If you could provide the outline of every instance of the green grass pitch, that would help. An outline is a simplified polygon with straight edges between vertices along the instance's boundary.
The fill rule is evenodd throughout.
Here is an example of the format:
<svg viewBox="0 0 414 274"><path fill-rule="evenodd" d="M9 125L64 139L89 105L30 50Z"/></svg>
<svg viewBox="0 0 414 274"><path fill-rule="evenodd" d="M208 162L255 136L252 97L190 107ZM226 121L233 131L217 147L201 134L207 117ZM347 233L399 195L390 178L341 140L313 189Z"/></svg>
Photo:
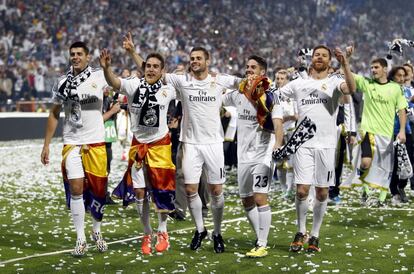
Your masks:
<svg viewBox="0 0 414 274"><path fill-rule="evenodd" d="M226 253L214 254L211 240L204 240L200 251L190 251L189 246L193 233L194 227L189 214L186 221L169 220L168 227L170 235L171 248L165 254L140 255L140 238L142 231L134 206L123 208L119 205L106 206L102 231L109 245L108 252L101 254L96 251L89 240L90 247L86 257L74 258L70 254L75 242L75 233L72 227L69 212L65 207L63 187L60 174L60 157L61 145L57 139L51 146L51 166L43 167L40 163L41 140L0 143L0 273L345 273L414 273L414 197L410 194L410 203L398 208L388 205L385 209L361 208L358 204L357 194L352 191L345 192L341 207L329 207L322 226L320 244L323 252L315 254L300 253L294 254L287 250L296 230L294 205L285 202L277 190L271 191L272 225L269 237L269 256L259 259L246 258L244 254L253 247L255 236L246 219L237 194L237 189L234 175L229 176L226 187L223 235L226 245ZM110 186L114 187L124 171L126 163L120 161L120 147L115 144ZM87 215L87 234L91 229L91 217ZM311 229L312 215L309 211L307 229ZM212 231L211 218L207 218L207 230ZM152 212L153 228L157 227L156 217Z"/></svg>

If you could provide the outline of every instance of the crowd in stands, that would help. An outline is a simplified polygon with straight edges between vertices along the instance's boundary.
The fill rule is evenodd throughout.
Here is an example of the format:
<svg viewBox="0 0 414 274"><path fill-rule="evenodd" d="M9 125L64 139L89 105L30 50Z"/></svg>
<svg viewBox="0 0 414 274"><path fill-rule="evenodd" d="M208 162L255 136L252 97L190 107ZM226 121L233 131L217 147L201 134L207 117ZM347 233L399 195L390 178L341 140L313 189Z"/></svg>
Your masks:
<svg viewBox="0 0 414 274"><path fill-rule="evenodd" d="M92 50L93 65L98 66L99 49L108 48L117 62L113 65L119 73L125 68L134 68L133 64L122 48L122 39L128 30L133 33L138 51L144 56L153 51L161 52L167 59L167 68L172 71L179 63L188 63L188 53L193 46L200 45L206 47L212 54L212 67L221 72L234 74L242 71L247 56L254 53L265 57L272 67L269 71L269 76L276 67L288 67L296 65L295 57L298 49L313 46L322 43L331 46L343 46L353 41L357 49L352 64L356 72L368 74L370 60L375 56L383 56L387 54L388 43L395 38L414 39L414 29L410 10L414 10L414 2L399 0L395 1L377 0L314 0L310 1L292 0L267 0L259 1L237 0L127 0L123 1L105 0L90 1L72 0L51 1L47 0L0 0L0 111L11 110L8 106L19 100L28 100L51 97L50 91L57 77L66 71L68 62L68 45L77 40L86 41ZM406 50L400 61L414 60L414 50Z"/></svg>

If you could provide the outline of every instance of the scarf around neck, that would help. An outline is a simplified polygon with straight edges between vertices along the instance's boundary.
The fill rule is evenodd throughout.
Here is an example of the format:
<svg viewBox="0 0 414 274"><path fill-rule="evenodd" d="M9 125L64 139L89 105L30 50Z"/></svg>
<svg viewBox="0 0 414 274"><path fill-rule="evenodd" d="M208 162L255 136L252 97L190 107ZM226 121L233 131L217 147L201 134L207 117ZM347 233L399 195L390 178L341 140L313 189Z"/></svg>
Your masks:
<svg viewBox="0 0 414 274"><path fill-rule="evenodd" d="M70 124L76 128L80 128L84 125L82 124L81 111L81 106L79 97L77 93L77 88L84 82L89 78L92 73L92 69L89 65L81 72L74 77L73 68L72 66L66 75L66 80L56 92L56 96L62 100L68 105L70 109L69 114L67 120Z"/></svg>
<svg viewBox="0 0 414 274"><path fill-rule="evenodd" d="M131 113L138 116L138 121L137 125L138 129L148 131L154 131L158 130L159 126L160 107L158 101L157 103L156 95L162 86L162 82L163 81L159 80L153 84L149 84L144 78L141 78L138 86L135 93L130 109Z"/></svg>
<svg viewBox="0 0 414 274"><path fill-rule="evenodd" d="M73 72L73 68L71 67L69 71L67 72L65 81L57 91L56 94L58 97L64 101L70 100L79 101L79 97L77 94L77 87L88 79L92 73L92 68L88 65L83 71L78 74L79 75L74 76Z"/></svg>

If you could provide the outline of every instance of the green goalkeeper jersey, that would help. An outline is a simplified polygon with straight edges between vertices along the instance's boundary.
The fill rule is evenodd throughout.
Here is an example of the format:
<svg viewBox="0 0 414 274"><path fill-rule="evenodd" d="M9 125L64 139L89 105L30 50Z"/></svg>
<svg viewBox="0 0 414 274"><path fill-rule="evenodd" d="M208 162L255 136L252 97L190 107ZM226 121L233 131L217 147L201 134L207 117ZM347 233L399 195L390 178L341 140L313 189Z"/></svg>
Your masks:
<svg viewBox="0 0 414 274"><path fill-rule="evenodd" d="M408 105L401 86L393 81L381 84L370 78L368 78L354 74L354 77L356 82L357 90L362 91L364 95L364 105L362 117L361 128L362 131L368 132L393 139L393 134L396 111L407 108Z"/></svg>

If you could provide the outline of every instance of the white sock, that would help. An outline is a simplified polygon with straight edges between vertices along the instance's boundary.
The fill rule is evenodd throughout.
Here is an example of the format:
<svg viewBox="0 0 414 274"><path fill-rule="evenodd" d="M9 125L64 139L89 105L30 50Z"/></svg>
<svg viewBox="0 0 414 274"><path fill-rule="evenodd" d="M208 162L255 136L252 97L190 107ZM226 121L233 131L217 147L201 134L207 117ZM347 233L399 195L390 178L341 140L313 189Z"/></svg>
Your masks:
<svg viewBox="0 0 414 274"><path fill-rule="evenodd" d="M102 232L101 231L101 226L102 222L101 221L97 221L92 215L93 227L93 232L98 233Z"/></svg>
<svg viewBox="0 0 414 274"><path fill-rule="evenodd" d="M222 192L221 194L217 195L211 195L211 207L214 225L214 235L218 235L221 234L221 225L223 217L224 205L224 196Z"/></svg>
<svg viewBox="0 0 414 274"><path fill-rule="evenodd" d="M246 215L252 227L253 228L257 239L259 236L259 214L256 205L253 206L248 208L245 208Z"/></svg>
<svg viewBox="0 0 414 274"><path fill-rule="evenodd" d="M279 168L278 167L277 172L281 187L282 187L282 192L284 192L287 188L287 184L286 186L287 180L287 176L286 178L287 173L285 169L281 168Z"/></svg>
<svg viewBox="0 0 414 274"><path fill-rule="evenodd" d="M158 212L158 220L159 224L158 227L158 232L167 232L167 225L168 213L162 212Z"/></svg>
<svg viewBox="0 0 414 274"><path fill-rule="evenodd" d="M295 199L295 203L297 215L297 222L299 232L303 233L304 235L306 232L306 217L308 209L308 199L301 200L300 201L296 195Z"/></svg>
<svg viewBox="0 0 414 274"><path fill-rule="evenodd" d="M271 223L271 217L272 219L271 213L271 209L269 205L266 205L258 207L259 223L258 244L259 246L266 247L267 245L267 241Z"/></svg>
<svg viewBox="0 0 414 274"><path fill-rule="evenodd" d="M202 232L204 231L204 224L202 214L202 202L198 193L195 193L187 197L188 207L192 217L195 223L197 231L201 233Z"/></svg>
<svg viewBox="0 0 414 274"><path fill-rule="evenodd" d="M149 202L147 198L143 198L145 199L136 199L136 203L138 215L143 226L145 235L149 235L152 234L152 229L150 224L149 213Z"/></svg>
<svg viewBox="0 0 414 274"><path fill-rule="evenodd" d="M320 201L316 199L314 202L313 215L313 224L311 234L311 236L319 237L319 233L321 225L323 221L323 218L325 214L327 207L327 200L320 202Z"/></svg>
<svg viewBox="0 0 414 274"><path fill-rule="evenodd" d="M288 170L286 174L286 178L287 192L292 191L294 183L293 184L294 176L294 175L292 171Z"/></svg>
<svg viewBox="0 0 414 274"><path fill-rule="evenodd" d="M86 238L84 228L85 208L84 206L83 195L71 195L70 204L70 209L72 217L72 219L77 235L77 239L79 240L86 241Z"/></svg>

